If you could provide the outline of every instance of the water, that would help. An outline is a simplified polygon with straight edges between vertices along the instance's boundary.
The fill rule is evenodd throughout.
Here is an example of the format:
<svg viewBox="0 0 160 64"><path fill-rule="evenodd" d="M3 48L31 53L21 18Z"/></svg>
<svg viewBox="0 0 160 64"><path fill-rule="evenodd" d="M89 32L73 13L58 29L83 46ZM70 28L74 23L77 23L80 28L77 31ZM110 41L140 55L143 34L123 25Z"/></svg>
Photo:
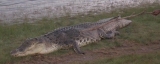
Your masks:
<svg viewBox="0 0 160 64"><path fill-rule="evenodd" d="M156 1L158 0L156 0L0 0L0 22L12 22L16 20L24 21L22 20L27 19L37 19L43 17L58 17L63 16L67 14L76 15L78 13L84 13L84 14L88 12L89 11L94 11L92 12L99 11L109 11L113 9L113 7L116 8L130 6L137 6L143 3L147 2L152 3ZM160 0L157 1L159 1L160 3Z"/></svg>

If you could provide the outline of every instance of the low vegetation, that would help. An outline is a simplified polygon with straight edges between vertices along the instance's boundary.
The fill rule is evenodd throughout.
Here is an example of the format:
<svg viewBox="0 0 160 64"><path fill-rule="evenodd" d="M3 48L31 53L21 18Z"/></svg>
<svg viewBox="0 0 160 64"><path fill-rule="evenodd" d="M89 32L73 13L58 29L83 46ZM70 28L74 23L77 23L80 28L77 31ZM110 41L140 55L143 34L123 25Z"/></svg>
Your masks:
<svg viewBox="0 0 160 64"><path fill-rule="evenodd" d="M94 62L92 61L87 61L79 63L76 64L159 64L160 63L159 58L160 60L160 52L155 52L157 53L153 52L155 53L151 52L153 53L141 54L136 54L124 55L111 58L103 58L94 60ZM73 64L75 64L74 62Z"/></svg>
<svg viewBox="0 0 160 64"><path fill-rule="evenodd" d="M154 4L152 5L144 6L133 8L124 9L120 9L113 11L110 13L101 13L94 15L91 13L87 15L80 14L74 17L68 16L57 18L50 19L46 18L43 18L43 19L33 23L27 23L27 21L23 20L26 22L19 24L12 24L14 25L2 24L0 26L0 63L2 64L4 63L17 61L23 58L30 58L29 56L25 57L21 57L17 58L13 57L10 56L10 51L15 48L19 46L24 40L28 38L32 38L40 35L50 31L54 29L59 27L72 25L85 22L94 22L101 19L111 17L116 16L120 14L122 16L126 16L132 14L133 12L138 13L144 11L142 10L148 11L152 11L159 8L160 6L159 4ZM144 15L139 16L132 18L129 19L133 21L133 23L127 27L124 28L119 30L121 33L121 35L116 38L121 39L126 39L132 41L136 41L134 42L144 44L156 41L160 41L160 29L159 31L160 23L160 14L159 16L155 16L148 14L146 14ZM102 59L91 62L87 62L84 64L97 64L100 62L103 64L107 62L109 64L125 64L126 62L131 64L133 63L132 62L132 60L137 61L132 64L134 64L144 64L144 62L147 62L149 64L153 61L156 64L156 63L160 63L158 60L160 60L160 56L159 52L157 53L142 54L140 55L136 54L130 55L125 55L117 57L111 58L102 58ZM97 42L101 43L97 45L92 44L81 48L86 49L91 49L98 48L106 46L113 46L122 45L120 44L124 41L117 42L119 41L115 41L109 40L110 41L104 40L100 41ZM56 51L58 52L52 54L60 53L62 54L67 52Z"/></svg>

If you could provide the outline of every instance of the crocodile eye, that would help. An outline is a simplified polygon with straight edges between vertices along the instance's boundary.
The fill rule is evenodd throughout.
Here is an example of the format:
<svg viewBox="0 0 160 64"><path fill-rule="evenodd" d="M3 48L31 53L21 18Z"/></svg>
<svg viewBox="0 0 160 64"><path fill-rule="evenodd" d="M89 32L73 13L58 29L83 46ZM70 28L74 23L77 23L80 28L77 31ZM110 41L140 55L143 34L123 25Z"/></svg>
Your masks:
<svg viewBox="0 0 160 64"><path fill-rule="evenodd" d="M21 48L20 47L19 51L23 51L25 49Z"/></svg>
<svg viewBox="0 0 160 64"><path fill-rule="evenodd" d="M38 40L38 38L35 38L35 40Z"/></svg>

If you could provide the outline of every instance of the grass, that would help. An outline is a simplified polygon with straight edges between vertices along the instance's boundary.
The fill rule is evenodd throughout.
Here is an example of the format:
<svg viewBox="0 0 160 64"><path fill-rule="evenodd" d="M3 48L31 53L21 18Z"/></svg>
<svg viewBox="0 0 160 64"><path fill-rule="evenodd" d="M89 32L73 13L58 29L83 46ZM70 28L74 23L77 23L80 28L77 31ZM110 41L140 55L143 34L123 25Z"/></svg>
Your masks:
<svg viewBox="0 0 160 64"><path fill-rule="evenodd" d="M77 64L159 64L160 63L159 58L160 60L160 52L150 52L152 53L142 54L132 54L119 56L111 58L106 58L98 59L94 60L94 63L93 61L89 61L78 63ZM75 64L77 63L73 63Z"/></svg>
<svg viewBox="0 0 160 64"><path fill-rule="evenodd" d="M96 15L92 15L92 13L87 15L80 14L76 16L72 17L68 16L57 18L51 19L45 18L41 18L43 19L33 23L29 23L25 22L20 24L7 25L9 24L0 24L0 63L3 64L8 62L17 61L26 57L18 57L20 58L11 57L9 54L11 50L17 47L27 38L32 38L40 35L50 31L54 29L59 27L72 25L85 22L94 22L101 19L110 17L115 16L116 16L119 14L123 15L121 16L126 16L131 14L134 12L138 13L139 12L144 11L142 10L153 11L154 9L158 9L160 6L160 5L156 4L149 6L144 6L135 8L121 9L116 10L110 13L107 13L103 12ZM131 25L125 28L119 30L121 33L121 35L116 38L122 39L126 39L135 41L138 43L142 43L142 44L160 40L160 29L159 31L160 23L160 15L158 16L154 16L147 14L145 15L144 15L132 18L130 20L134 21L133 22ZM136 58L142 59L146 59L147 55L128 55L119 57L108 59L106 60L111 62L109 64L117 64L122 63L128 61L127 59L132 60ZM101 40L103 41L98 41L98 44L92 43L94 44L92 44L81 48L86 49L93 49L102 47L107 46L111 46L120 45L121 42L111 41L113 40ZM160 56L160 55L159 55L155 53L152 54L152 53L147 56L152 58L156 56L158 60ZM60 53L62 54L66 52L59 51L52 54L56 54ZM99 62L102 61L102 64L103 64L104 59L100 60L95 61L95 62ZM122 61L119 61L119 59L124 58L122 57L126 58ZM143 61L139 61L137 60L138 63ZM154 63L158 62L158 63L160 62L155 60L156 62ZM130 58L130 56L133 57L135 58ZM129 62L131 62L130 60ZM111 42L113 43L110 43ZM154 55L155 54L157 55ZM29 56L28 57L29 59Z"/></svg>

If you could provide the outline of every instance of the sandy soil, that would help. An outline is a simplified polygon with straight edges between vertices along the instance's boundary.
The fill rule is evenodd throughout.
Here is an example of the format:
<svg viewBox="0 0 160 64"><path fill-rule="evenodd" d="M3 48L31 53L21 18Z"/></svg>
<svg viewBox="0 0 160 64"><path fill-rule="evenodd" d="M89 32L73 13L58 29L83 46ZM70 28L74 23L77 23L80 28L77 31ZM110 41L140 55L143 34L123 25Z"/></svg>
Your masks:
<svg viewBox="0 0 160 64"><path fill-rule="evenodd" d="M158 41L146 44L140 44L133 41L134 42L126 40L125 39L124 43L118 46L110 47L105 47L98 49L88 50L84 50L85 54L86 53L85 55L77 54L73 52L69 52L61 55L38 55L34 56L30 59L25 59L25 58L20 60L18 63L21 64L69 64L75 62L80 62L92 60L96 60L96 59L105 57L109 58L122 55L133 54L142 54L151 52L160 51L160 41ZM13 64L13 61L12 63L8 62L8 64Z"/></svg>

